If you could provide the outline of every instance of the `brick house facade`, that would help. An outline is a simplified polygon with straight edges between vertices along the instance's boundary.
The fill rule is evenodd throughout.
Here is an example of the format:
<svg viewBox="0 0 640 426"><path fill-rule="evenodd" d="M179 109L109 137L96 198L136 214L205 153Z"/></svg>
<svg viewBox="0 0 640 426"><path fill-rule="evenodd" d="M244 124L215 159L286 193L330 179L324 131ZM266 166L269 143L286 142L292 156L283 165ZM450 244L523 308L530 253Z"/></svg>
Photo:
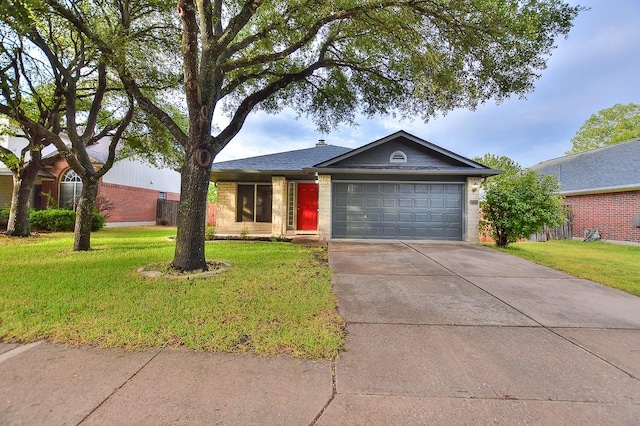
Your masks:
<svg viewBox="0 0 640 426"><path fill-rule="evenodd" d="M101 212L107 216L107 226L147 225L156 224L156 210L158 199L177 201L180 199L180 176L178 172L168 169L161 169L136 159L122 159L115 162L113 166L100 180L98 186L98 200L111 206L108 210ZM65 159L59 159L46 169L47 178L39 179L33 192L32 208L41 209L48 207L59 208L74 208L61 201L66 199L62 189L64 177L71 171ZM11 201L11 186L12 176L8 174L0 175L0 208L8 207ZM100 167L106 160L108 141L88 147L88 151L96 168ZM55 150L47 155L55 157ZM11 141L17 146L19 141Z"/></svg>
<svg viewBox="0 0 640 426"><path fill-rule="evenodd" d="M640 147L640 138L601 148L546 161L531 167L542 174L556 176L561 186L560 192L565 198L565 204L572 209L573 239L583 239L596 229L602 239L614 242L640 244Z"/></svg>
<svg viewBox="0 0 640 426"><path fill-rule="evenodd" d="M633 226L633 214L640 214L640 190L622 192L566 196L565 205L569 206L573 213L573 237L578 238L584 238L596 228L602 238L608 240L640 243L640 227Z"/></svg>

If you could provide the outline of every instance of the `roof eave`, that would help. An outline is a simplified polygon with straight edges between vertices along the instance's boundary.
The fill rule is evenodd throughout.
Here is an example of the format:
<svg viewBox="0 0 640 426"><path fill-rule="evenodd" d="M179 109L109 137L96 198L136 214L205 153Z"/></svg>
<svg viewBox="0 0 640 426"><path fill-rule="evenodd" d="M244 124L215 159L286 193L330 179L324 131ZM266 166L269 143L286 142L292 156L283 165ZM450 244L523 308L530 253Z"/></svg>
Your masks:
<svg viewBox="0 0 640 426"><path fill-rule="evenodd" d="M558 193L563 196L586 195L600 194L605 193L624 192L640 190L640 183L636 184L624 185L598 188L589 188L577 190L573 190L559 191Z"/></svg>
<svg viewBox="0 0 640 426"><path fill-rule="evenodd" d="M431 175L436 176L448 175L465 176L472 176L487 177L502 174L503 170L489 169L473 169L451 170L442 169L438 170L392 169L382 169L332 168L315 167L304 169L304 170L312 173L327 174L362 174L385 175L393 174L398 175L423 175L427 176Z"/></svg>

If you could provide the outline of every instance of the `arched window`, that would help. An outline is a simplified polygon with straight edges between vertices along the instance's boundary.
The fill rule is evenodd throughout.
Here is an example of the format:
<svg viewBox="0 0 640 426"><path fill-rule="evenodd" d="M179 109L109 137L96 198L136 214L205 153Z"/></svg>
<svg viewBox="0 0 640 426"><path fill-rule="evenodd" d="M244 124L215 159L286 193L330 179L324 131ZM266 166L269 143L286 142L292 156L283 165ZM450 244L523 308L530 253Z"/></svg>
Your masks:
<svg viewBox="0 0 640 426"><path fill-rule="evenodd" d="M61 177L59 187L59 207L65 209L69 209L76 210L82 188L82 180L78 174L73 170L69 168Z"/></svg>
<svg viewBox="0 0 640 426"><path fill-rule="evenodd" d="M389 158L390 163L406 163L407 161L407 157L405 153L401 151L396 151L391 154L390 159Z"/></svg>

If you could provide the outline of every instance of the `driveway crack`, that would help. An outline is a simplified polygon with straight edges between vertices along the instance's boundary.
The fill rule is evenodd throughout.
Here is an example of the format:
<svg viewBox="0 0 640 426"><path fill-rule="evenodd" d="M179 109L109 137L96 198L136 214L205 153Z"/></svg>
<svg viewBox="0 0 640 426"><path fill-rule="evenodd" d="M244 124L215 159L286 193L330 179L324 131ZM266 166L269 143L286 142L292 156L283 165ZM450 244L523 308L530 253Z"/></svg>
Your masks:
<svg viewBox="0 0 640 426"><path fill-rule="evenodd" d="M331 363L332 390L332 394L330 398L310 424L310 426L316 425L318 421L333 401L337 395L336 374L336 365L335 361Z"/></svg>

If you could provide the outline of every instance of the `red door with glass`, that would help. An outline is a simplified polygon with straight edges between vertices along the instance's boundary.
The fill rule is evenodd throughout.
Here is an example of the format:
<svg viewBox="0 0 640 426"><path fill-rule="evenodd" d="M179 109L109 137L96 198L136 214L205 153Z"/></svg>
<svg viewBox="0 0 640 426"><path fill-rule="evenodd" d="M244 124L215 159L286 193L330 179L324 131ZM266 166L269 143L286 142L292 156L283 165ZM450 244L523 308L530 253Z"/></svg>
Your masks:
<svg viewBox="0 0 640 426"><path fill-rule="evenodd" d="M297 230L317 230L318 216L318 185L314 183L300 183L296 186L298 187L297 224Z"/></svg>

